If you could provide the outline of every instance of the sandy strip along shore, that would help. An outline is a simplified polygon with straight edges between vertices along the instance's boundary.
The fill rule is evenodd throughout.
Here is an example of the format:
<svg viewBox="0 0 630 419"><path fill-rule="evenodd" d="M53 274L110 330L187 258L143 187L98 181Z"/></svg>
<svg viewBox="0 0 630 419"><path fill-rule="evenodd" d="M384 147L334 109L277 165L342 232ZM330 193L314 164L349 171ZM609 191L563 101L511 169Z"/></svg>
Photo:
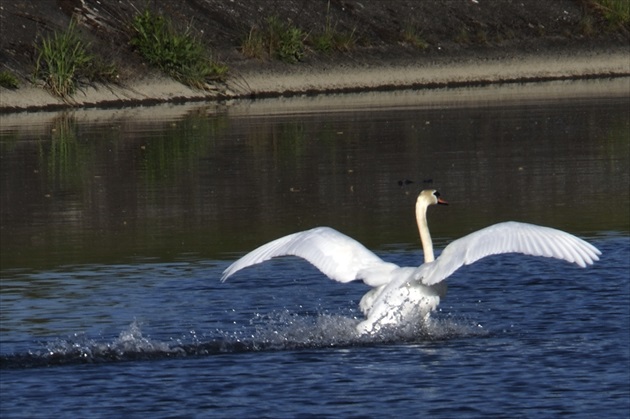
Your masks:
<svg viewBox="0 0 630 419"><path fill-rule="evenodd" d="M630 48L615 48L604 51L592 50L573 53L569 51L556 54L528 54L505 57L478 58L472 57L435 59L430 62L405 61L379 62L375 65L352 63L298 65L273 69L252 66L233 69L224 89L209 92L191 89L170 79L162 78L141 79L124 86L99 86L85 88L74 95L71 105L37 87L21 88L16 90L0 89L0 113L45 110L56 110L71 107L112 107L154 104L158 103L288 96L310 94L388 90L411 88L422 89L441 87L475 86L496 83L510 83L608 77L630 77Z"/></svg>

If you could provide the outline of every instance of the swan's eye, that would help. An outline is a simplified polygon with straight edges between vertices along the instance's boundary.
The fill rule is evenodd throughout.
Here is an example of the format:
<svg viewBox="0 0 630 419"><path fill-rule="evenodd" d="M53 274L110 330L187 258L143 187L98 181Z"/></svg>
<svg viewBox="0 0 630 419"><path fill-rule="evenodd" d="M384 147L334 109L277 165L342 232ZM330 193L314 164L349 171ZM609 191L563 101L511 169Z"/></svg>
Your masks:
<svg viewBox="0 0 630 419"><path fill-rule="evenodd" d="M436 197L440 197L440 193L438 191L434 191L433 195Z"/></svg>

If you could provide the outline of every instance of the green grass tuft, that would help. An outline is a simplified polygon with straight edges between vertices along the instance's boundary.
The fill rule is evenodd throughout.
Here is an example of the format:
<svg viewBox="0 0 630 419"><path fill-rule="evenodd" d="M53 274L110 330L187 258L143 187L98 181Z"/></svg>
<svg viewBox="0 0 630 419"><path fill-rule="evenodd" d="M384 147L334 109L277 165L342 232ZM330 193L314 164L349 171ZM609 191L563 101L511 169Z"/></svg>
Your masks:
<svg viewBox="0 0 630 419"><path fill-rule="evenodd" d="M405 23L405 24L402 30L402 41L407 44L409 44L419 49L423 50L429 47L429 44L422 38L421 34L421 30L418 29L417 25L410 21Z"/></svg>
<svg viewBox="0 0 630 419"><path fill-rule="evenodd" d="M118 76L117 67L113 64L105 64L101 58L89 52L90 44L82 39L76 25L76 21L72 19L67 29L63 32L54 32L51 36L43 38L35 47L37 55L34 78L43 80L47 88L54 94L66 99L74 93L81 82L114 82Z"/></svg>
<svg viewBox="0 0 630 419"><path fill-rule="evenodd" d="M35 77L43 80L48 88L56 95L66 98L76 91L79 78L89 73L89 69L95 58L87 51L88 45L80 37L76 28L76 21L72 19L66 31L61 33L56 32L50 37L43 38L36 47L37 55Z"/></svg>
<svg viewBox="0 0 630 419"><path fill-rule="evenodd" d="M290 63L295 63L302 59L305 53L305 47L304 42L306 35L303 31L289 22L285 22L276 16L267 17L265 26L262 30L255 26L251 28L249 34L244 40L241 46L241 52L248 57L261 59L266 56L276 58L282 61Z"/></svg>
<svg viewBox="0 0 630 419"><path fill-rule="evenodd" d="M134 17L132 25L134 32L131 42L148 62L175 79L189 86L202 89L206 87L208 81L223 79L228 71L227 67L208 58L204 46L192 35L188 29L182 33L178 33L166 17L147 11Z"/></svg>
<svg viewBox="0 0 630 419"><path fill-rule="evenodd" d="M604 17L608 22L612 30L614 30L630 25L630 0L595 0Z"/></svg>
<svg viewBox="0 0 630 419"><path fill-rule="evenodd" d="M19 87L18 79L10 72L8 71L0 71L0 87L2 87L11 89L15 89Z"/></svg>
<svg viewBox="0 0 630 419"><path fill-rule="evenodd" d="M627 33L630 29L630 0L581 0L585 8L585 14L579 25L582 35L590 35L596 33L593 23L593 19L589 14L589 10L595 12L595 14L604 19L607 24L607 30L614 31L620 30Z"/></svg>
<svg viewBox="0 0 630 419"><path fill-rule="evenodd" d="M325 22L323 30L321 33L314 33L310 38L310 43L316 51L326 53L336 50L341 51L349 51L356 45L356 28L349 33L337 30L337 23L334 24L330 13L330 1L328 1Z"/></svg>
<svg viewBox="0 0 630 419"><path fill-rule="evenodd" d="M302 30L298 28L289 22L284 22L276 16L272 16L267 19L268 35L268 42L269 54L276 57L282 61L290 63L295 63L302 59L304 55L304 41L305 35Z"/></svg>

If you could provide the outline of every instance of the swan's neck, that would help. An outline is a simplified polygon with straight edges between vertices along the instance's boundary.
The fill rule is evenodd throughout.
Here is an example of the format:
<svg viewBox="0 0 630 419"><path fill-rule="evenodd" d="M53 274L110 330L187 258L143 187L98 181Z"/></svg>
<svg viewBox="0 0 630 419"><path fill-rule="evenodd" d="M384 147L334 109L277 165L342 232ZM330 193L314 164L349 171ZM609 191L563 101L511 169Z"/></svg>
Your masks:
<svg viewBox="0 0 630 419"><path fill-rule="evenodd" d="M427 210L427 206L421 202L416 203L416 216L419 232L421 242L423 250L424 256L424 262L426 263L434 261L434 255L432 241L429 230L427 222L426 214Z"/></svg>

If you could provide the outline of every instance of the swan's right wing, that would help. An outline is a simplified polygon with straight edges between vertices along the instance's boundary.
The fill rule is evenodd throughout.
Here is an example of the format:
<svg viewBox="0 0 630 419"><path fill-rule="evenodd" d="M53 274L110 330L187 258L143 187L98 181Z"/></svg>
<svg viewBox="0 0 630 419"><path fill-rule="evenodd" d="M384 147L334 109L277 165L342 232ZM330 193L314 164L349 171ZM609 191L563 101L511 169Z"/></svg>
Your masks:
<svg viewBox="0 0 630 419"><path fill-rule="evenodd" d="M229 266L223 273L221 280L224 281L239 270L268 260L275 257L293 255L307 260L331 279L341 282L349 282L355 280L362 280L370 286L378 286L389 281L389 272L398 267L394 264L385 262L357 241L329 227L318 227L313 229L285 236L263 245L247 254Z"/></svg>
<svg viewBox="0 0 630 419"><path fill-rule="evenodd" d="M517 222L504 222L484 228L454 241L446 247L438 259L417 269L415 279L426 285L433 285L445 279L462 266L470 264L487 256L505 253L519 253L535 256L551 257L567 261L585 267L592 264L599 259L600 251L589 243L571 234L552 228Z"/></svg>

